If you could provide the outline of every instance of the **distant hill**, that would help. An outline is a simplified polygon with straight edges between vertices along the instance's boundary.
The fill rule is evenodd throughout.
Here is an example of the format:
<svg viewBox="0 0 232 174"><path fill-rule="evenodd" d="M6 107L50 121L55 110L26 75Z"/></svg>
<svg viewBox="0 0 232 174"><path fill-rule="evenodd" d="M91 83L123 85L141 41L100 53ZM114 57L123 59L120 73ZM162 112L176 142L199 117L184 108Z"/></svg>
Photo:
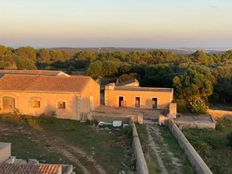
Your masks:
<svg viewBox="0 0 232 174"><path fill-rule="evenodd" d="M62 47L58 47L56 48L50 48L52 49L65 51L71 54L72 55L76 53L77 52L86 50L90 50L96 52L108 52L121 51L126 53L134 51L143 52L147 51L158 50L154 48L129 48L111 47L93 48L80 48ZM203 50L205 53L210 54L218 53L222 53L228 50L229 49L211 49L193 48L173 48L171 49L167 48L159 49L159 50L166 51L171 51L175 53L176 54L182 55L185 54L191 54L195 52L197 50Z"/></svg>

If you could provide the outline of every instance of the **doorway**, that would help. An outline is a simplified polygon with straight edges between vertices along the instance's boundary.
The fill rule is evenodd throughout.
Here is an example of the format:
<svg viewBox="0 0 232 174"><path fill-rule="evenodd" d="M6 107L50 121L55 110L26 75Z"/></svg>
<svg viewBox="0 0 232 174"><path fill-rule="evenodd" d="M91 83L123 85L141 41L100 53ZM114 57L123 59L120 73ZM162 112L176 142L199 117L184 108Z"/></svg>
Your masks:
<svg viewBox="0 0 232 174"><path fill-rule="evenodd" d="M136 108L140 108L140 97L136 97L135 100L135 106Z"/></svg>
<svg viewBox="0 0 232 174"><path fill-rule="evenodd" d="M3 96L3 112L7 113L11 113L15 111L15 99L13 97L9 97L5 96L4 98Z"/></svg>
<svg viewBox="0 0 232 174"><path fill-rule="evenodd" d="M157 109L157 98L152 98L152 107L153 109Z"/></svg>
<svg viewBox="0 0 232 174"><path fill-rule="evenodd" d="M119 99L119 107L123 107L124 105L124 97L120 96Z"/></svg>

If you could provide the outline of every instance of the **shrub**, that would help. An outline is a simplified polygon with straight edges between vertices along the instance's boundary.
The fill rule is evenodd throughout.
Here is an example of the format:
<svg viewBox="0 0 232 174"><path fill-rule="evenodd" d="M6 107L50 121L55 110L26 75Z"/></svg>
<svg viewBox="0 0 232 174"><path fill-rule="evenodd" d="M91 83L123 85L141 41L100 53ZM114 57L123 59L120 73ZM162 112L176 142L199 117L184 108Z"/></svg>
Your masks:
<svg viewBox="0 0 232 174"><path fill-rule="evenodd" d="M187 102L184 100L177 100L177 112L180 113L184 113L189 112L189 110Z"/></svg>
<svg viewBox="0 0 232 174"><path fill-rule="evenodd" d="M232 131L227 137L228 141L228 145L232 147Z"/></svg>
<svg viewBox="0 0 232 174"><path fill-rule="evenodd" d="M208 108L204 100L200 99L196 99L192 100L189 104L189 110L194 113L199 113L203 114L207 112L207 108Z"/></svg>

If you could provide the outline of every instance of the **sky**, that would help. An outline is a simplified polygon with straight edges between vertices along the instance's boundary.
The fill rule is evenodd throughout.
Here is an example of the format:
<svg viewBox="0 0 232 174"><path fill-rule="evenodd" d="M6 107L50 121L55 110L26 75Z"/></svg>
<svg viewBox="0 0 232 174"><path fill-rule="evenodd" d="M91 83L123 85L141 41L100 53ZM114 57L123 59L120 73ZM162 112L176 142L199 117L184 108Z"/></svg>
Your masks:
<svg viewBox="0 0 232 174"><path fill-rule="evenodd" d="M46 47L125 47L158 48L232 48L232 0L0 0L0 43L11 47L28 46L32 46L37 48Z"/></svg>

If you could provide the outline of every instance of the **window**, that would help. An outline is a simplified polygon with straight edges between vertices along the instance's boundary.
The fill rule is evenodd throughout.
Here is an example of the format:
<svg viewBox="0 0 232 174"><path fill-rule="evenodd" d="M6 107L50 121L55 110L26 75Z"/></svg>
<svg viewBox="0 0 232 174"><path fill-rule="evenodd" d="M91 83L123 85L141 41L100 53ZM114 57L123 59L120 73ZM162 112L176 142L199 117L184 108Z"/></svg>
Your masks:
<svg viewBox="0 0 232 174"><path fill-rule="evenodd" d="M40 101L36 100L33 100L32 103L32 107L35 108L40 108Z"/></svg>
<svg viewBox="0 0 232 174"><path fill-rule="evenodd" d="M58 102L58 109L65 109L66 105L65 106L65 102Z"/></svg>

